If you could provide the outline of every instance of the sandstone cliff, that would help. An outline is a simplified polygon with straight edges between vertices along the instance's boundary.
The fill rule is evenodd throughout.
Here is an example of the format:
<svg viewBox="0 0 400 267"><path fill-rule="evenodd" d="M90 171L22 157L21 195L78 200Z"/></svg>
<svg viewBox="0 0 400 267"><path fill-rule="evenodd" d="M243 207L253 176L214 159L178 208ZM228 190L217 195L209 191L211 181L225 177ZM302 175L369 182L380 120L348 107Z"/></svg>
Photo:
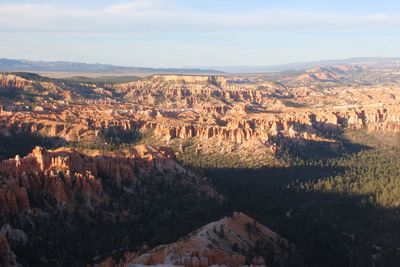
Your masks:
<svg viewBox="0 0 400 267"><path fill-rule="evenodd" d="M138 146L138 147L118 152L111 152L104 155L95 151L88 151L92 156L79 153L72 149L61 148L50 152L38 146L27 156L21 159L18 155L13 159L5 160L0 163L1 186L0 191L0 214L15 214L30 211L31 208L41 208L32 206L32 200L45 199L50 203L53 208L66 208L72 210L79 204L77 199L82 199L86 208L93 209L109 201L109 195L103 190L105 182L118 189L132 186L139 182L141 178L158 172L168 177L177 174L181 174L191 178L185 182L190 183L195 183L199 190L211 195L217 195L208 185L178 164L174 160L175 156L170 149L161 147L157 149L149 146Z"/></svg>

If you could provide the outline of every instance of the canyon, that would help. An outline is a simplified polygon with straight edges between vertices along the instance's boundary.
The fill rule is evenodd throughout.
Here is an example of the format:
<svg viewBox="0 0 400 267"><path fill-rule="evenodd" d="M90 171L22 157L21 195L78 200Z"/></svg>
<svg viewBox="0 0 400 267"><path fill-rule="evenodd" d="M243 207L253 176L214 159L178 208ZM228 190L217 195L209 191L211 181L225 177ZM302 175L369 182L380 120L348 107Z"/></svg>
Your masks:
<svg viewBox="0 0 400 267"><path fill-rule="evenodd" d="M152 135L147 141L151 145L172 147L177 153L186 148L198 154L209 154L216 145L225 148L224 153L234 154L238 151L242 158L246 158L249 153L245 150L251 150L269 161L252 162L257 166L268 165L283 150L290 146L303 147L310 143L323 144L328 150L337 151L343 150L343 145L338 138L345 129L363 129L394 134L399 133L399 91L397 86L363 86L355 88L340 85L321 89L309 87L293 87L269 81L239 82L237 77L166 75L156 75L131 83L115 85L112 89L108 86L106 98L102 98L106 89L93 86L90 98L86 95L76 96L81 100L68 103L61 103L48 96L39 96L45 99L42 104L26 110L14 111L15 107L2 107L0 114L0 134L8 136L24 133L58 138L67 142L129 142L140 135ZM44 87L43 82L28 81L11 75L3 75L2 84L7 86ZM69 90L63 85L53 84L55 90ZM119 94L121 98L111 97Z"/></svg>
<svg viewBox="0 0 400 267"><path fill-rule="evenodd" d="M396 148L400 134L400 89L393 69L376 70L363 65L340 65L329 67L316 67L300 73L229 75L154 74L128 83L85 82L48 78L31 73L1 73L0 79L0 265L9 266L134 266L164 264L192 267L199 266L298 266L310 253L284 235L292 232L279 233L269 229L268 215L256 210L248 215L244 205L233 205L236 197L228 196L234 188L227 184L221 189L218 184L226 177L210 179L208 173L215 171L276 171L278 176L301 163L311 168L326 166L335 159L373 148L371 144L360 144L348 138L351 134L368 138L378 137ZM284 222L281 230L292 217L293 209L277 212L272 209L271 225L280 227L277 221ZM276 192L295 189L292 197L308 186L298 183L297 172L292 172L290 181ZM337 169L332 175L341 175L340 162L333 166ZM250 197L253 191L243 191Z"/></svg>

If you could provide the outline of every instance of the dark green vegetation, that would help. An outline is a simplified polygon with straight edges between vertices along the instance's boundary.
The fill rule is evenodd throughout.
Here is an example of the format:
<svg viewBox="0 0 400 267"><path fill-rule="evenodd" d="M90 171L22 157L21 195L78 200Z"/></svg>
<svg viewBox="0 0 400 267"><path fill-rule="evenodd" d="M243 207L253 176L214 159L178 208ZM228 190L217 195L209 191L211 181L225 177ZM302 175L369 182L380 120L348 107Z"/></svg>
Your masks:
<svg viewBox="0 0 400 267"><path fill-rule="evenodd" d="M8 135L0 135L0 160L15 157L15 155L25 156L33 150L37 145L48 149L53 149L64 146L68 147L75 148L79 151L82 151L86 149L99 150L106 152L133 147L141 143L150 133L141 133L137 131L125 132L121 132L116 127L114 132L113 128L109 128L107 132L103 132L97 139L91 142L81 141L71 142L73 141L67 142L65 139L56 137L49 137L34 133L24 132L10 131Z"/></svg>
<svg viewBox="0 0 400 267"><path fill-rule="evenodd" d="M86 149L97 150L101 150L104 152L114 151L134 147L145 142L147 139L153 135L153 131L143 132L138 131L137 129L133 129L129 131L123 131L116 127L110 127L100 133L98 138L91 142L83 141L67 142L66 146L77 149L79 151L83 151Z"/></svg>
<svg viewBox="0 0 400 267"><path fill-rule="evenodd" d="M140 79L140 77L134 76L109 76L91 77L79 76L76 76L68 78L61 79L61 80L69 82L81 83L102 84L111 84L126 83L136 81Z"/></svg>
<svg viewBox="0 0 400 267"><path fill-rule="evenodd" d="M300 103L287 100L288 101L283 101L283 103L286 107L301 108L308 107L308 104L306 103Z"/></svg>
<svg viewBox="0 0 400 267"><path fill-rule="evenodd" d="M39 75L39 74L28 72L5 72L5 74L10 74L15 75L24 79L30 80L33 81L44 82L48 82L55 81L55 79L54 79Z"/></svg>
<svg viewBox="0 0 400 267"><path fill-rule="evenodd" d="M295 245L306 266L399 266L400 262L399 242L400 238L400 211L399 207L400 193L400 148L386 146L382 135L379 139L361 132L351 132L351 138L366 141L372 146L355 154L322 160L304 160L298 158L285 168L245 169L229 169L207 170L206 175L211 178L218 190L229 199L229 210L239 210L248 214L282 235Z"/></svg>
<svg viewBox="0 0 400 267"><path fill-rule="evenodd" d="M79 151L82 151L86 149L101 150L105 152L118 150L133 147L142 143L150 136L152 135L152 131L146 132L140 132L134 129L131 131L122 131L117 127L110 127L103 131L96 140L89 142L85 141L67 142L65 139L57 137L49 137L34 133L24 132L13 129L8 130L7 135L3 134L0 134L0 160L14 157L17 155L24 157L34 149L37 145L47 149L53 149L64 146L68 147L75 148Z"/></svg>
<svg viewBox="0 0 400 267"><path fill-rule="evenodd" d="M16 133L14 132L7 136L3 135L0 135L0 159L6 159L14 157L17 155L23 157L30 153L35 146L39 146L50 149L59 147L66 144L66 143L63 139L55 137L45 137L34 134L26 133Z"/></svg>
<svg viewBox="0 0 400 267"><path fill-rule="evenodd" d="M213 182L219 192L228 198L228 202L223 209L226 214L235 211L244 212L285 237L297 247L301 262L297 262L294 266L399 266L400 262L399 240L400 236L400 159L400 136L390 136L378 133L369 133L363 130L347 130L337 138L343 142L344 149L340 151L330 151L324 143L311 142L305 147L287 145L287 149L280 153L278 160L282 162L282 167L250 168L239 168L235 167L240 159L221 156L217 158L206 157L201 153L196 153L190 144L184 145L184 152L180 158L186 166L191 166L199 170ZM220 165L231 166L233 168L221 168ZM217 166L210 168L210 163Z"/></svg>
<svg viewBox="0 0 400 267"><path fill-rule="evenodd" d="M79 202L77 208L71 212L66 209L55 209L46 204L48 200L38 199L32 203L33 208L40 208L41 212L30 217L0 218L0 224L9 223L25 231L28 235L29 242L24 246L14 248L19 262L27 266L85 266L90 262L103 260L111 255L117 258L121 257L124 251L136 251L145 245L152 247L159 244L173 242L197 228L211 221L219 219L222 210L218 200L198 194L197 189L186 181L191 178L180 175L173 177L162 176L158 173L154 173L143 178L139 184L127 186L124 190L118 189L110 183L108 177L103 177L103 184L104 190L112 200L109 204L90 210L84 205L80 208ZM43 216L43 212L48 215Z"/></svg>
<svg viewBox="0 0 400 267"><path fill-rule="evenodd" d="M98 85L122 83L132 82L140 79L140 77L134 76L102 76L96 77L76 76L64 78L51 78L34 73L28 72L7 72L8 74L12 74L28 80L42 82L50 82L79 83L98 84Z"/></svg>

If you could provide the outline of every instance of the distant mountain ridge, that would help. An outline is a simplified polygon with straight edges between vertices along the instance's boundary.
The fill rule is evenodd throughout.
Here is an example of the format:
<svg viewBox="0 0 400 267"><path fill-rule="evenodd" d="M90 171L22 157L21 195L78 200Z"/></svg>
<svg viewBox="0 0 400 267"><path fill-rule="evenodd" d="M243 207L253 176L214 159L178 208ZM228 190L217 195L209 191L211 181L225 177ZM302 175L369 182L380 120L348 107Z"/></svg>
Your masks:
<svg viewBox="0 0 400 267"><path fill-rule="evenodd" d="M93 64L77 62L56 61L52 62L42 61L34 61L2 58L1 58L0 59L0 71L42 71L75 72L89 72L116 73L114 72L123 73L135 73L156 74L163 73L170 74L168 73L181 74L220 74L224 73L223 71L210 69L190 68L159 68L137 67L128 67L105 64L98 64L100 63Z"/></svg>
<svg viewBox="0 0 400 267"><path fill-rule="evenodd" d="M400 57L360 57L344 59L298 62L283 64L259 66L220 66L198 67L195 66L178 68L161 68L118 66L116 65L95 63L94 64L78 62L58 61L35 61L15 59L0 58L0 71L57 72L78 72L101 73L119 73L124 74L128 73L151 74L221 74L256 73L302 71L318 67L329 67L341 65L352 65L367 66L376 68L395 67L400 67Z"/></svg>
<svg viewBox="0 0 400 267"><path fill-rule="evenodd" d="M313 68L318 67L329 67L339 65L367 65L375 67L391 67L396 66L400 67L400 57L360 57L354 58L343 59L329 60L313 61L303 62L298 62L283 64L260 66L231 66L219 67L215 66L210 68L230 73L256 73L271 72L294 71L302 71Z"/></svg>

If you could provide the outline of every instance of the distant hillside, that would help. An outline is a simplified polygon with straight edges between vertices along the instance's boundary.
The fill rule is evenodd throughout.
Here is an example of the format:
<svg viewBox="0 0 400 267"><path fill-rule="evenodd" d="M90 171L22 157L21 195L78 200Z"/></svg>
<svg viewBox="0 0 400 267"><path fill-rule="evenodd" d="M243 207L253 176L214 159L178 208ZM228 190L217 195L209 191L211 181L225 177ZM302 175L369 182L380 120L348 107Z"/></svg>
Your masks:
<svg viewBox="0 0 400 267"><path fill-rule="evenodd" d="M320 67L329 67L339 65L346 65L350 64L358 65L362 65L379 68L390 67L400 67L400 58L391 58L369 57L364 57L362 58L355 58L332 60L314 61L306 62L302 62L282 64L277 65L255 66L237 66L215 67L211 67L211 68L226 72L233 73L256 73L271 72L294 71L303 71L311 68Z"/></svg>
<svg viewBox="0 0 400 267"><path fill-rule="evenodd" d="M101 73L101 76L107 76L112 73L116 73L123 76L144 76L152 74L215 74L238 73L256 73L279 72L293 72L304 71L318 67L332 67L340 65L353 65L377 68L400 68L400 58L362 57L364 58L355 58L332 60L315 61L291 63L275 65L257 66L228 66L222 67L215 66L200 68L196 67L174 68L158 68L136 67L128 67L105 64L90 64L86 63L58 61L54 62L21 60L0 58L0 71L17 71L40 72L46 74L46 72L75 73L71 76L79 76L79 73ZM89 77L91 75L84 75Z"/></svg>
<svg viewBox="0 0 400 267"><path fill-rule="evenodd" d="M131 67L127 67L104 64L91 64L75 62L68 62L60 61L54 62L21 60L0 58L0 71L36 71L69 72L90 72L97 73L95 72L108 73L141 73L145 74L164 73L193 74L219 74L224 72L219 70L192 68L153 68Z"/></svg>

